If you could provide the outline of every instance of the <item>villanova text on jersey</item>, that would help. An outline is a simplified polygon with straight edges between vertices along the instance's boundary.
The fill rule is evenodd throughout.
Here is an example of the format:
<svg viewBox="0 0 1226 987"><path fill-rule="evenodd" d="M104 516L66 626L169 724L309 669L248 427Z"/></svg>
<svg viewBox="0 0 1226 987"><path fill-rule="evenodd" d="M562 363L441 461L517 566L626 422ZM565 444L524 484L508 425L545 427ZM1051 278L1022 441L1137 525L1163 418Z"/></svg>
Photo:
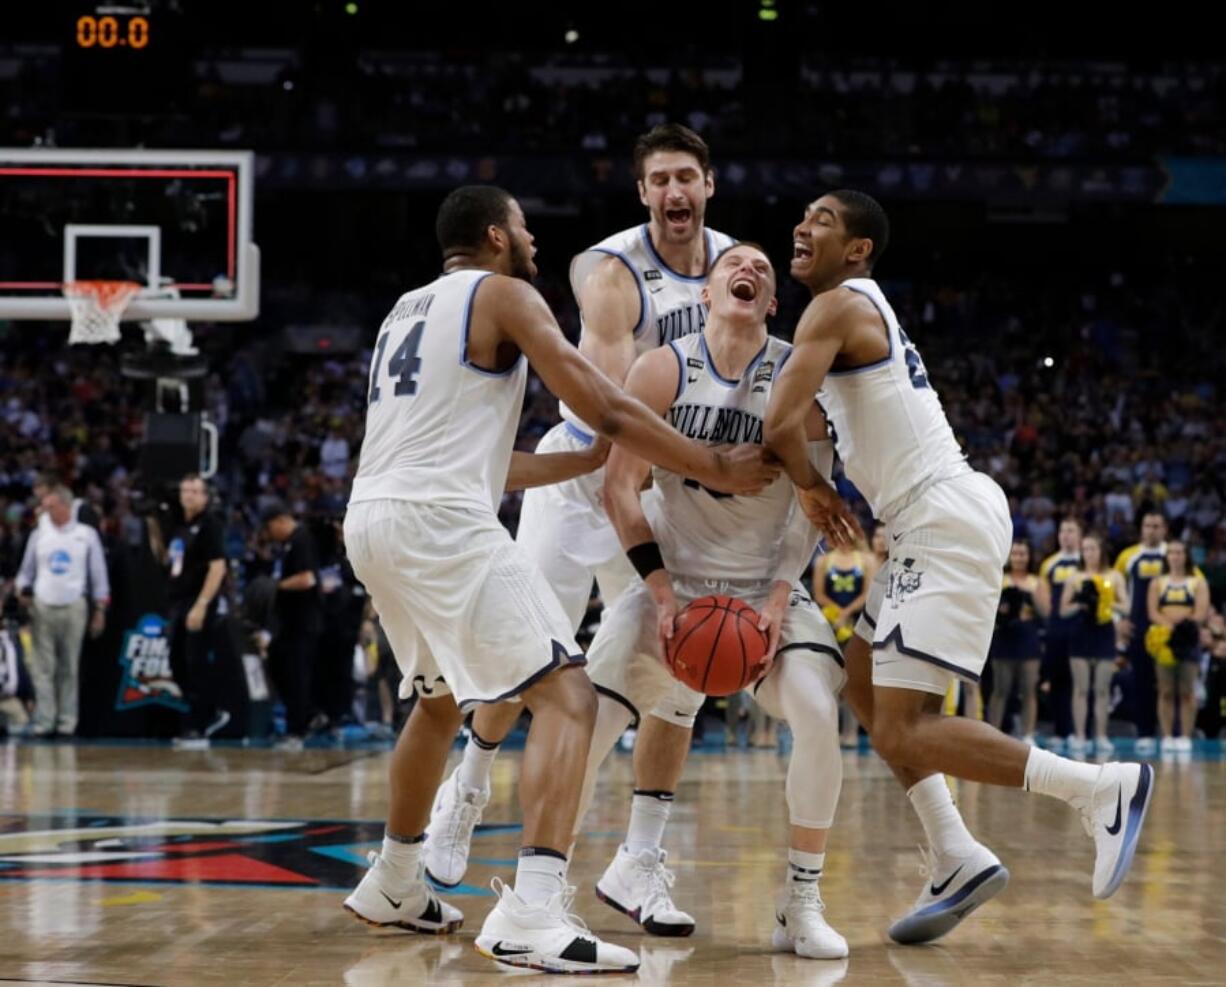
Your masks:
<svg viewBox="0 0 1226 987"><path fill-rule="evenodd" d="M742 409L695 404L675 404L668 411L670 424L679 432L689 438L712 444L763 444L763 422L760 417Z"/></svg>
<svg viewBox="0 0 1226 987"><path fill-rule="evenodd" d="M701 332L707 322L708 308L699 301L678 306L656 318L661 346L691 334Z"/></svg>

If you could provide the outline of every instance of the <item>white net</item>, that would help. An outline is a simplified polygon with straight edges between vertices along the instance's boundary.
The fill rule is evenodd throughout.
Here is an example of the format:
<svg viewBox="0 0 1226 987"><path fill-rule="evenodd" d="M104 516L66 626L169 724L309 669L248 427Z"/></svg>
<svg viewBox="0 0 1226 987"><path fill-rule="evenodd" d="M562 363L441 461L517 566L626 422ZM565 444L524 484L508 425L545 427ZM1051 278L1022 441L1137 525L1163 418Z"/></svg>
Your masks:
<svg viewBox="0 0 1226 987"><path fill-rule="evenodd" d="M63 286L63 292L71 307L71 324L69 344L116 343L121 337L119 325L123 312L131 300L140 290L142 286L136 282L113 280L70 281Z"/></svg>

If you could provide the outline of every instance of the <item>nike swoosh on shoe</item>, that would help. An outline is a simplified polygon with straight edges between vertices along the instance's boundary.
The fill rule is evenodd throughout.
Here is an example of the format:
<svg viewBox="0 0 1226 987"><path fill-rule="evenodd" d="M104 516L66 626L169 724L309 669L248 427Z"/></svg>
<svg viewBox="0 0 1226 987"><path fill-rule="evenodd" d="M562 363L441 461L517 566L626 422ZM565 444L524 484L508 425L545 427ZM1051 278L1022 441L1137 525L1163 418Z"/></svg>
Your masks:
<svg viewBox="0 0 1226 987"><path fill-rule="evenodd" d="M961 870L964 865L960 865L946 880L939 885L934 884L930 885L930 892L935 898L943 893Z"/></svg>

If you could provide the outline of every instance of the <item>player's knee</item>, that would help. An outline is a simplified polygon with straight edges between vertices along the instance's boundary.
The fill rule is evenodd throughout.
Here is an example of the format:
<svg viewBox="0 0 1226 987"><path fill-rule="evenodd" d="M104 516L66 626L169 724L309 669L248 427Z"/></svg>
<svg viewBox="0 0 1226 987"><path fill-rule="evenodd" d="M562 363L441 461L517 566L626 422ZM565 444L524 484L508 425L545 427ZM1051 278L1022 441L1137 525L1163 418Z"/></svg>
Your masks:
<svg viewBox="0 0 1226 987"><path fill-rule="evenodd" d="M892 721L883 717L881 722L874 723L871 732L872 746L883 759L892 763L904 763L912 732L909 724L903 721Z"/></svg>
<svg viewBox="0 0 1226 987"><path fill-rule="evenodd" d="M598 707L598 697L592 682L581 668L572 667L559 670L549 675L530 691L531 695L526 697L535 716L545 713L563 717L590 731L595 725Z"/></svg>
<svg viewBox="0 0 1226 987"><path fill-rule="evenodd" d="M414 715L419 716L425 724L432 732L454 734L458 731L464 715L456 705L451 696L443 696L436 698L420 698L415 706Z"/></svg>

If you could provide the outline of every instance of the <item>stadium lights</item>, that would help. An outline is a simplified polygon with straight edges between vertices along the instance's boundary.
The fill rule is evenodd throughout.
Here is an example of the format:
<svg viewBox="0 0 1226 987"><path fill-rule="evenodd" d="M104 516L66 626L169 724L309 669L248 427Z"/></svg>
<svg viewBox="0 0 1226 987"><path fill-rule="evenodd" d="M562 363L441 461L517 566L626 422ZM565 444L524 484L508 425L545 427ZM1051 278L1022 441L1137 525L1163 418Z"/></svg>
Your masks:
<svg viewBox="0 0 1226 987"><path fill-rule="evenodd" d="M779 16L779 12L776 8L776 0L760 0L760 7L758 11L758 19L765 22L773 22L777 20Z"/></svg>
<svg viewBox="0 0 1226 987"><path fill-rule="evenodd" d="M347 14L352 16L357 14L359 10L359 7L357 3L352 1L345 4L344 9Z"/></svg>
<svg viewBox="0 0 1226 987"><path fill-rule="evenodd" d="M575 44L579 39L579 32L573 28L569 28L564 35L564 39L567 44Z"/></svg>

